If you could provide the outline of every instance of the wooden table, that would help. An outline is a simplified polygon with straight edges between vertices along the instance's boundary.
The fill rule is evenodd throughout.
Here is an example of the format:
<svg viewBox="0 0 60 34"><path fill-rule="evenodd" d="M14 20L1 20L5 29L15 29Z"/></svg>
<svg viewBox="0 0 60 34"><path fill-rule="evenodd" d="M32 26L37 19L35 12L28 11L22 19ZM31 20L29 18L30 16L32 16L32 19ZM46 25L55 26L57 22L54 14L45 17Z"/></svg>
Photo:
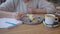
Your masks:
<svg viewBox="0 0 60 34"><path fill-rule="evenodd" d="M6 29L0 29L0 34L60 34L60 26L55 28L50 28L46 27L42 22L41 24L35 25L29 25L23 24L12 28Z"/></svg>

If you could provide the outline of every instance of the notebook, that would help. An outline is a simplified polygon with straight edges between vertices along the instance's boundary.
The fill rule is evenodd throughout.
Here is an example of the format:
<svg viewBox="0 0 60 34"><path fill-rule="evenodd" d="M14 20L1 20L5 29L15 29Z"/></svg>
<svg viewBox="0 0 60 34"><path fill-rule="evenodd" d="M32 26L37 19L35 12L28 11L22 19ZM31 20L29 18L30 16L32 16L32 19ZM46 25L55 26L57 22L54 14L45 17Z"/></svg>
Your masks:
<svg viewBox="0 0 60 34"><path fill-rule="evenodd" d="M16 26L23 23L21 22L23 21L19 21L13 18L0 18L0 28L8 28Z"/></svg>

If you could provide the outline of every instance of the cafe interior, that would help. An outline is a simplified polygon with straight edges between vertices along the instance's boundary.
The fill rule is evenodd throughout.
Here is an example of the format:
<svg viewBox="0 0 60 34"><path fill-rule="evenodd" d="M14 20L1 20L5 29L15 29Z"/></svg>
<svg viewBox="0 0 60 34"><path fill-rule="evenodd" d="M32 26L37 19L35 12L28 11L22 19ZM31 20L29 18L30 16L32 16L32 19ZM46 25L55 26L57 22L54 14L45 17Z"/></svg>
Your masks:
<svg viewBox="0 0 60 34"><path fill-rule="evenodd" d="M22 18L22 19L25 23L22 23L22 21L19 21L19 20L18 21L16 19L13 19L13 18L10 19L9 17L7 20L6 18L2 19L0 18L0 22L4 22L11 25L6 25L6 26L15 25L10 27L3 28L4 26L2 27L2 25L4 25L4 24L0 24L0 34L60 34L60 0L47 0L49 2L53 3L56 9L57 9L57 13L59 14L55 16L54 14L28 14ZM0 5L5 2L6 0L0 0ZM5 21L11 21L11 22L5 22ZM56 21L56 22L54 22L54 19L56 19L55 21ZM12 22L14 22L13 24ZM53 24L53 22L55 23ZM18 23L18 25L16 25ZM50 27L49 25L51 25ZM52 24L49 24L52 23ZM19 22L21 22L19 23ZM41 23L41 22L43 22ZM14 24L14 23L16 23ZM35 16L36 15L36 16ZM43 19L44 18L44 19ZM42 20L43 20L43 21ZM48 21L49 21L49 22ZM57 22L58 21L58 22ZM46 23L45 23L46 22ZM48 23L47 22L48 22ZM1 27L2 27L2 28Z"/></svg>

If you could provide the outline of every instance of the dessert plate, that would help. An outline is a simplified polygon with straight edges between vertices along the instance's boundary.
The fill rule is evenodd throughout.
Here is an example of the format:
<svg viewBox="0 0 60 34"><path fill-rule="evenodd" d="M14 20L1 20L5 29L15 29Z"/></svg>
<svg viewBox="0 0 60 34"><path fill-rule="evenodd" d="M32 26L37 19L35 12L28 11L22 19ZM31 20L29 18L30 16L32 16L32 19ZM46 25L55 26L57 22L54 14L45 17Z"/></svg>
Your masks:
<svg viewBox="0 0 60 34"><path fill-rule="evenodd" d="M33 21L32 19L31 21L27 15L26 15L22 17L22 20L24 24L28 24L33 25L42 23L43 19L43 17L39 15L34 15Z"/></svg>

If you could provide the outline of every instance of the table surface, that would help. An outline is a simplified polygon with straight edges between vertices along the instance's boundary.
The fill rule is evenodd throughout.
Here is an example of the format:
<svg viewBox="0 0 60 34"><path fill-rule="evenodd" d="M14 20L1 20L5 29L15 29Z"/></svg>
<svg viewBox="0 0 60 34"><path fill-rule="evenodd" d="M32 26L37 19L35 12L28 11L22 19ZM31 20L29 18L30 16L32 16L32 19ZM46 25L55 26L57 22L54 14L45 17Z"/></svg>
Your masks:
<svg viewBox="0 0 60 34"><path fill-rule="evenodd" d="M47 27L42 23L41 24L35 25L27 25L25 24L19 25L15 27L7 29L0 29L0 34L60 34L60 26L59 26L55 28L51 28ZM43 16L42 14L41 16Z"/></svg>

